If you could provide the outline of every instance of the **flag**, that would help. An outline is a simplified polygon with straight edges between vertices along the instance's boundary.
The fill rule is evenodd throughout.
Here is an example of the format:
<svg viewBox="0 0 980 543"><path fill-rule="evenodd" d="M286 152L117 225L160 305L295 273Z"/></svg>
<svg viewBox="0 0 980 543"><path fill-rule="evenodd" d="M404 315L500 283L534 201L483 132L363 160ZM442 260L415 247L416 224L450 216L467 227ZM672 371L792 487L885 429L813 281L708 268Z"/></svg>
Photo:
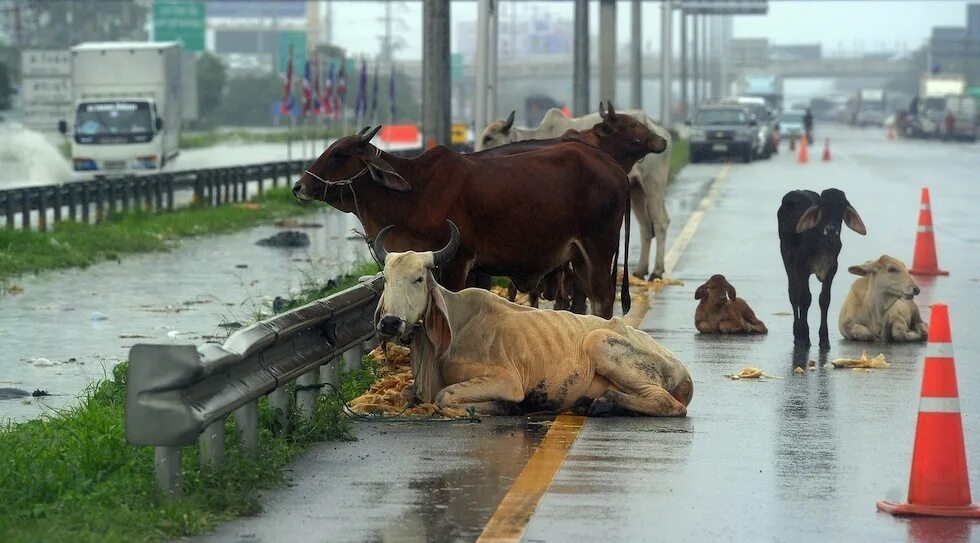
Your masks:
<svg viewBox="0 0 980 543"><path fill-rule="evenodd" d="M334 96L333 90L334 80L334 64L331 62L329 66L327 76L324 82L324 86L323 95L321 99L322 113L328 116L332 115L334 112L333 104Z"/></svg>
<svg viewBox="0 0 980 543"><path fill-rule="evenodd" d="M377 117L379 82L379 69L380 63L377 63L375 67L373 84L372 88L371 119L372 124L377 124Z"/></svg>
<svg viewBox="0 0 980 543"><path fill-rule="evenodd" d="M355 106L355 115L358 125L366 117L367 109L367 98L366 94L367 90L367 71L366 60L362 59L361 69L358 83L358 87Z"/></svg>
<svg viewBox="0 0 980 543"><path fill-rule="evenodd" d="M319 116L321 112L321 62L319 53L314 54L314 75L313 102L313 116Z"/></svg>
<svg viewBox="0 0 980 543"><path fill-rule="evenodd" d="M280 115L290 115L294 104L293 102L291 86L293 75L294 50L292 45L290 45L289 49L286 75L283 90L284 93L282 102L280 108Z"/></svg>
<svg viewBox="0 0 980 543"><path fill-rule="evenodd" d="M347 91L346 78L346 60L341 58L338 74L338 78L335 90L336 95L335 106L335 115L338 119L344 117L344 99Z"/></svg>
<svg viewBox="0 0 980 543"><path fill-rule="evenodd" d="M395 68L393 63L390 70L389 89L389 123L392 124L395 122L396 116L395 86Z"/></svg>
<svg viewBox="0 0 980 543"><path fill-rule="evenodd" d="M303 85L302 89L304 100L303 105L302 116L304 117L310 114L313 104L313 97L312 80L310 60L307 58L304 67Z"/></svg>

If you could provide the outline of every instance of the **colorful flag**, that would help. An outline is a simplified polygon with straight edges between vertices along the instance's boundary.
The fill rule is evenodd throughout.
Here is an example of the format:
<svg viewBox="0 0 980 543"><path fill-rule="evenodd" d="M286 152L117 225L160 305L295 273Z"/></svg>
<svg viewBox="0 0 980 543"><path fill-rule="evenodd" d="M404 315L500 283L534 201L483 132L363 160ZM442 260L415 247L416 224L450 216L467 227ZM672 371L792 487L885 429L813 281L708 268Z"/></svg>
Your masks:
<svg viewBox="0 0 980 543"><path fill-rule="evenodd" d="M346 61L345 59L341 59L338 74L337 84L335 90L336 94L335 109L335 115L338 119L344 117L344 101L347 90Z"/></svg>
<svg viewBox="0 0 980 543"><path fill-rule="evenodd" d="M303 85L302 89L304 100L303 105L302 116L304 117L310 114L313 104L313 95L312 80L310 60L307 58L304 67Z"/></svg>
<svg viewBox="0 0 980 543"><path fill-rule="evenodd" d="M371 115L370 116L372 124L376 124L378 120L377 117L379 82L379 69L380 63L376 63L374 72L374 76L372 90Z"/></svg>
<svg viewBox="0 0 980 543"><path fill-rule="evenodd" d="M319 116L321 112L321 62L319 53L315 53L314 58L314 77L313 100L313 116Z"/></svg>
<svg viewBox="0 0 980 543"><path fill-rule="evenodd" d="M329 66L327 76L324 82L324 87L322 99L321 98L322 113L328 116L334 113L333 103L334 97L333 89L334 81L334 64L331 62Z"/></svg>
<svg viewBox="0 0 980 543"><path fill-rule="evenodd" d="M366 94L367 90L367 71L366 60L362 59L361 69L358 83L358 87L355 105L355 115L357 124L361 124L366 116L367 110L367 98Z"/></svg>
<svg viewBox="0 0 980 543"><path fill-rule="evenodd" d="M395 85L395 68L393 63L390 70L389 89L389 123L394 124L396 117Z"/></svg>
<svg viewBox="0 0 980 543"><path fill-rule="evenodd" d="M283 88L284 93L282 102L280 108L280 115L290 115L294 104L292 96L292 91L291 86L293 75L294 49L291 44L289 48L287 67L287 71Z"/></svg>

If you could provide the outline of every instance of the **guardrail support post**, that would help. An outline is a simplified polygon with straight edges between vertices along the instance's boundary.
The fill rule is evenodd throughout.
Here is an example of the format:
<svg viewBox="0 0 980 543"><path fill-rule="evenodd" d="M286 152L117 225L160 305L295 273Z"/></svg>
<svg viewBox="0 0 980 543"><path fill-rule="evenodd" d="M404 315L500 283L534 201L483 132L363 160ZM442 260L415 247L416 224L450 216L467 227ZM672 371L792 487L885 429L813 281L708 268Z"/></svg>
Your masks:
<svg viewBox="0 0 980 543"><path fill-rule="evenodd" d="M55 224L62 221L62 197L63 185L56 185L53 189L52 203L53 211L53 220Z"/></svg>
<svg viewBox="0 0 980 543"><path fill-rule="evenodd" d="M345 371L353 371L361 368L361 361L363 354L363 346L359 344L349 349L343 353L344 367Z"/></svg>
<svg viewBox="0 0 980 543"><path fill-rule="evenodd" d="M36 190L38 205L38 211L39 215L38 222L38 230L42 232L47 231L47 200L44 187Z"/></svg>
<svg viewBox="0 0 980 543"><path fill-rule="evenodd" d="M256 178L257 176L257 193L260 198L263 195L264 191L265 172L260 169L257 173Z"/></svg>
<svg viewBox="0 0 980 543"><path fill-rule="evenodd" d="M13 202L14 192L7 192L5 195L5 203L6 225L7 229L13 229L15 225L14 216L14 200Z"/></svg>
<svg viewBox="0 0 980 543"><path fill-rule="evenodd" d="M65 186L68 191L68 197L69 219L72 221L78 221L78 192L75 184L69 184Z"/></svg>
<svg viewBox="0 0 980 543"><path fill-rule="evenodd" d="M343 362L342 358L339 357L320 367L320 383L331 385L339 390L340 384L340 367ZM333 394L334 390L330 386L323 389L327 394Z"/></svg>
<svg viewBox="0 0 980 543"><path fill-rule="evenodd" d="M251 456L255 457L258 452L258 401L254 400L237 409L234 414L236 423L240 436L242 446Z"/></svg>
<svg viewBox="0 0 980 543"><path fill-rule="evenodd" d="M26 230L30 229L31 199L29 190L24 189L20 191L21 201L22 228Z"/></svg>
<svg viewBox="0 0 980 543"><path fill-rule="evenodd" d="M158 488L169 499L174 500L180 498L182 491L181 447L176 447L156 446L154 455L155 475Z"/></svg>
<svg viewBox="0 0 980 543"><path fill-rule="evenodd" d="M168 175L155 178L153 184L153 192L156 210L158 212L163 209L163 197L162 184L171 176Z"/></svg>
<svg viewBox="0 0 980 543"><path fill-rule="evenodd" d="M225 419L223 418L206 427L203 433L199 436L198 440L200 447L200 462L202 467L210 465L215 465L219 464L224 460L225 452Z"/></svg>
<svg viewBox="0 0 980 543"><path fill-rule="evenodd" d="M270 408L273 409L275 419L278 423L277 434L285 433L288 429L288 425L290 416L290 403L289 392L286 386L280 386L268 394L268 400Z"/></svg>
<svg viewBox="0 0 980 543"><path fill-rule="evenodd" d="M311 418L314 414L319 394L319 390L314 386L318 385L318 370L314 370L302 375L295 380L298 387L312 387L307 389L297 390L296 397L297 409L304 418Z"/></svg>

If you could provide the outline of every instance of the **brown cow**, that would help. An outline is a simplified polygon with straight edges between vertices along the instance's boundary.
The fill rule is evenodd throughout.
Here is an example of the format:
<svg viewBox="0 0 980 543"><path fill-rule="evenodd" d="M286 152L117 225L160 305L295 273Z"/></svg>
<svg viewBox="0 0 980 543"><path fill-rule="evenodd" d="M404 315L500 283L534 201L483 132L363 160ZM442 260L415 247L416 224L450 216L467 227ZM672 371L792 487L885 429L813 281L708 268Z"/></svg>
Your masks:
<svg viewBox="0 0 980 543"><path fill-rule="evenodd" d="M450 219L458 225L464 241L452 260L442 270L442 282L451 290L463 289L469 271L511 277L521 290L529 290L547 273L570 260L596 315L611 318L614 300L614 255L618 252L620 227L628 209L626 180L621 168L607 154L575 140L512 156L472 158L438 146L411 160L392 156L369 144L379 128L340 139L329 147L310 167L292 189L297 198L323 200L339 210L356 214L372 239L385 225L399 226L390 241L391 250L430 250L446 244L445 220ZM654 150L656 141L630 137L623 144Z"/></svg>

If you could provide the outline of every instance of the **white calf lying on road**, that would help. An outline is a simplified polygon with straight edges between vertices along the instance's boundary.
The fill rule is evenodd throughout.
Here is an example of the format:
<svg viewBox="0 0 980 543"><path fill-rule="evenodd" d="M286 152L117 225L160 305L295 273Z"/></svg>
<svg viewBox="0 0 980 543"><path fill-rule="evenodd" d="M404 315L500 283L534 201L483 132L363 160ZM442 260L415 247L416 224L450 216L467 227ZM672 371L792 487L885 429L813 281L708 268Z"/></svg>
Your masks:
<svg viewBox="0 0 980 543"><path fill-rule="evenodd" d="M921 291L909 274L903 262L890 256L884 255L877 260L848 268L849 272L862 276L854 282L843 303L839 317L839 330L845 338L864 341L923 341L927 339L928 328L912 298Z"/></svg>
<svg viewBox="0 0 980 543"><path fill-rule="evenodd" d="M450 222L452 236L448 246L436 252L385 253L383 239L391 227L381 230L373 246L378 259L384 263L386 286L376 314L378 333L411 346L412 372L415 379L414 392L419 399L445 407L475 408L480 414L510 414L515 406L526 412L543 411L556 412L575 407L590 415L624 413L660 416L684 416L693 394L693 383L686 367L668 350L656 343L650 336L626 325L621 318L605 319L562 311L542 310L515 305L488 291L473 288L454 293L437 285L431 270L450 258L459 242L458 229Z"/></svg>

